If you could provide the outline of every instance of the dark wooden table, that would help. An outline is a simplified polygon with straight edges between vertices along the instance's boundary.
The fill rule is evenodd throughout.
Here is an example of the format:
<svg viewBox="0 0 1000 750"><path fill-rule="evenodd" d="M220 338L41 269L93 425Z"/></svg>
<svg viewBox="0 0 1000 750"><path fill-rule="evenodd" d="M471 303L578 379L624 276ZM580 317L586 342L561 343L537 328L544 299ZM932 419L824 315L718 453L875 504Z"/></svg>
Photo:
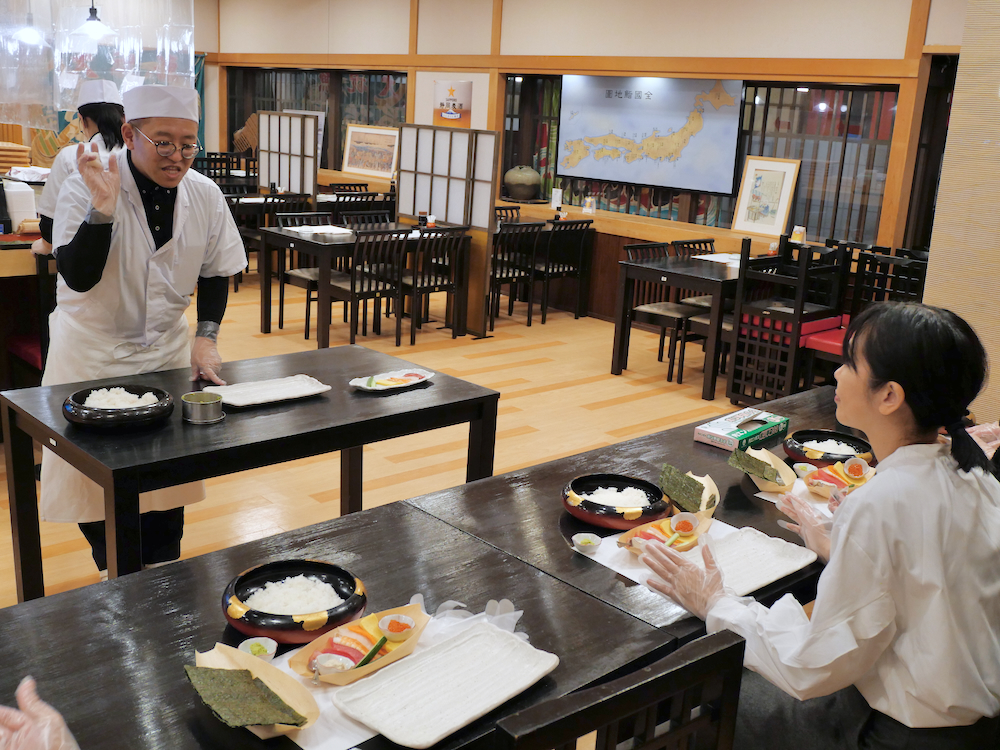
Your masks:
<svg viewBox="0 0 1000 750"><path fill-rule="evenodd" d="M496 721L517 711L642 666L675 648L674 638L404 503L396 503L128 576L0 610L0 704L14 705L14 689L26 673L35 676L41 697L62 713L81 748L88 750L158 748L177 750L236 748L296 749L288 737L262 741L246 730L227 728L203 705L186 678L183 665L194 664L195 652L209 650L219 641L234 645L243 637L227 626L221 610L222 591L228 582L246 568L272 561L293 558L322 559L341 565L360 578L368 590L370 612L405 604L413 593L422 592L429 612L448 599L464 602L472 612L482 612L490 598L508 597L524 614L518 625L536 647L559 655L560 666L534 686L435 746L436 750L487 747ZM380 735L362 744L364 750L399 750Z"/></svg>
<svg viewBox="0 0 1000 750"><path fill-rule="evenodd" d="M243 408L225 407L226 420L216 425L194 425L183 422L180 395L195 388L189 381L189 369L0 393L12 527L16 579L19 601L44 596L32 443L33 437L104 488L110 577L141 569L138 493L305 457L341 450L341 514L361 510L362 445L466 422L470 425L466 480L471 481L493 475L498 392L439 373L432 380L410 388L376 393L359 391L348 385L351 378L413 367L411 363L357 345L226 363L222 374L231 384L305 373L331 386L332 390L312 398ZM72 425L63 418L60 407L67 396L87 386L99 387L125 383L158 387L172 394L177 405L168 421L160 426L133 432L101 432Z"/></svg>
<svg viewBox="0 0 1000 750"><path fill-rule="evenodd" d="M302 234L287 228L268 227L260 229L263 248L259 258L261 305L261 333L271 333L271 312L272 264L269 249L282 249L295 250L315 257L319 270L317 301L317 348L329 348L329 332L331 321L330 283L332 262L339 257L350 257L355 243L355 234ZM457 273L458 281L454 304L454 324L457 335L466 335L469 254L472 240L466 237L459 255ZM415 226L392 222L379 228L415 230ZM417 239L407 240L407 253L415 251L418 243Z"/></svg>
<svg viewBox="0 0 1000 750"><path fill-rule="evenodd" d="M620 533L591 526L570 516L560 502L565 485L576 476L597 473L617 473L657 482L663 462L700 475L709 474L717 484L723 499L714 517L736 527L752 526L770 535L801 544L799 536L777 526L776 521L784 517L773 504L754 496L757 490L750 480L726 463L730 455L726 450L693 441L695 423L406 501L585 592L652 625L666 629L684 642L704 632L703 623L675 604L571 549L570 538L575 532L590 531L604 536ZM768 403L767 410L790 417L790 430L835 427L834 389L829 386ZM757 599L769 604L789 590L807 601L813 599L820 565L816 563L756 592ZM775 448L778 455L784 456L782 448Z"/></svg>
<svg viewBox="0 0 1000 750"><path fill-rule="evenodd" d="M626 368L630 333L629 312L634 295L634 284L638 280L686 289L712 295L710 330L705 346L705 361L702 399L714 400L719 362L724 300L735 296L739 275L739 268L731 268L725 263L694 259L681 259L670 257L645 261L620 261L618 290L616 300L614 345L611 372L617 376Z"/></svg>

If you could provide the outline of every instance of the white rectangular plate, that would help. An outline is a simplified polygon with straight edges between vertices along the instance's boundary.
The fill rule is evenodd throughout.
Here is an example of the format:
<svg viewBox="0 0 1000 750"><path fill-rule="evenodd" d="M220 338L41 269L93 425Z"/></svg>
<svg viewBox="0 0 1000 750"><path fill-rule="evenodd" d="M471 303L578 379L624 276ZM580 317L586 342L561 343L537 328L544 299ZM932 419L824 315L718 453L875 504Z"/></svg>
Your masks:
<svg viewBox="0 0 1000 750"><path fill-rule="evenodd" d="M222 386L207 386L203 390L219 394L225 404L240 407L308 397L328 391L331 387L308 375L300 374L294 376Z"/></svg>
<svg viewBox="0 0 1000 750"><path fill-rule="evenodd" d="M329 225L317 225L313 226L305 226L285 227L290 231L303 234L320 234L343 235L349 235L354 234L352 230L344 227Z"/></svg>
<svg viewBox="0 0 1000 750"><path fill-rule="evenodd" d="M367 678L338 691L333 698L334 704L345 713L398 744L412 748L427 748L522 692L556 668L560 660L556 655L536 649L525 641L488 623L482 623L449 640L393 664Z"/></svg>
<svg viewBox="0 0 1000 750"><path fill-rule="evenodd" d="M369 376L352 379L348 384L359 389L367 391L383 391L409 387L427 381L433 377L434 372L416 368L387 372ZM408 375L418 375L420 379L413 379L406 383L386 385L378 385L378 381L390 378L403 378Z"/></svg>

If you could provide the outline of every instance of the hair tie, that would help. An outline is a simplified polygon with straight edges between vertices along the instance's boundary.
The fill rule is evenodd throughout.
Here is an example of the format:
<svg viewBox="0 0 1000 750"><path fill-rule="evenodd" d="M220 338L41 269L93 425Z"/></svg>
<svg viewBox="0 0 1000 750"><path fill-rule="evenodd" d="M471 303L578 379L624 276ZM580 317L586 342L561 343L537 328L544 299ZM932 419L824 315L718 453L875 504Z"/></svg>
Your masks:
<svg viewBox="0 0 1000 750"><path fill-rule="evenodd" d="M965 430L966 428L965 424L962 418L946 426L945 428L948 434L952 435L960 430Z"/></svg>

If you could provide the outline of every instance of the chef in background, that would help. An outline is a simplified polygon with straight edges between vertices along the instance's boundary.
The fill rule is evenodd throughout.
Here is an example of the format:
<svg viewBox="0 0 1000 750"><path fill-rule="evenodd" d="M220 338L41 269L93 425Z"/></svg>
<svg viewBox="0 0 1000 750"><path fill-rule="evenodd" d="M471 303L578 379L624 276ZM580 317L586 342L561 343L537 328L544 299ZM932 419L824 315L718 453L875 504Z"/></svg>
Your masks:
<svg viewBox="0 0 1000 750"><path fill-rule="evenodd" d="M42 386L105 378L123 377L190 366L192 379L224 384L216 341L227 303L229 277L245 268L247 254L219 186L190 168L198 151L198 94L193 88L149 85L132 88L122 96L126 121L121 130L126 147L103 165L96 144L77 146L78 173L66 180L60 192L54 218L53 245L58 268L56 309L50 317L51 340ZM95 562L105 577L107 569L103 489L47 450L43 456L41 479L41 517L49 522L77 522L92 548ZM162 564L179 558L185 506L205 498L202 481L140 494L142 565ZM184 311L197 287L197 328L192 341Z"/></svg>

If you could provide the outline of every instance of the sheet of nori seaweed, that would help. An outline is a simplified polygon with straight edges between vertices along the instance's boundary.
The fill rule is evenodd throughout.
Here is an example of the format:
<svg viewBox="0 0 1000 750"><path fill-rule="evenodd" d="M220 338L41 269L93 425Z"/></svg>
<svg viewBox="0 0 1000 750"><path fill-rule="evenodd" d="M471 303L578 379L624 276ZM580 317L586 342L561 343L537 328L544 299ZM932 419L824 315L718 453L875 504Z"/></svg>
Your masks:
<svg viewBox="0 0 1000 750"><path fill-rule="evenodd" d="M672 465L664 464L661 470L659 481L660 487L670 500L687 512L699 512L704 487L700 482L685 474Z"/></svg>
<svg viewBox="0 0 1000 750"><path fill-rule="evenodd" d="M750 455L744 451L736 449L731 455L728 461L729 465L739 469L744 472L778 484L783 485L784 483L777 471L773 466L768 463Z"/></svg>
<svg viewBox="0 0 1000 750"><path fill-rule="evenodd" d="M278 724L301 726L308 720L289 706L259 679L253 678L249 670L220 669L185 665L187 676L203 701L221 721L231 727Z"/></svg>

